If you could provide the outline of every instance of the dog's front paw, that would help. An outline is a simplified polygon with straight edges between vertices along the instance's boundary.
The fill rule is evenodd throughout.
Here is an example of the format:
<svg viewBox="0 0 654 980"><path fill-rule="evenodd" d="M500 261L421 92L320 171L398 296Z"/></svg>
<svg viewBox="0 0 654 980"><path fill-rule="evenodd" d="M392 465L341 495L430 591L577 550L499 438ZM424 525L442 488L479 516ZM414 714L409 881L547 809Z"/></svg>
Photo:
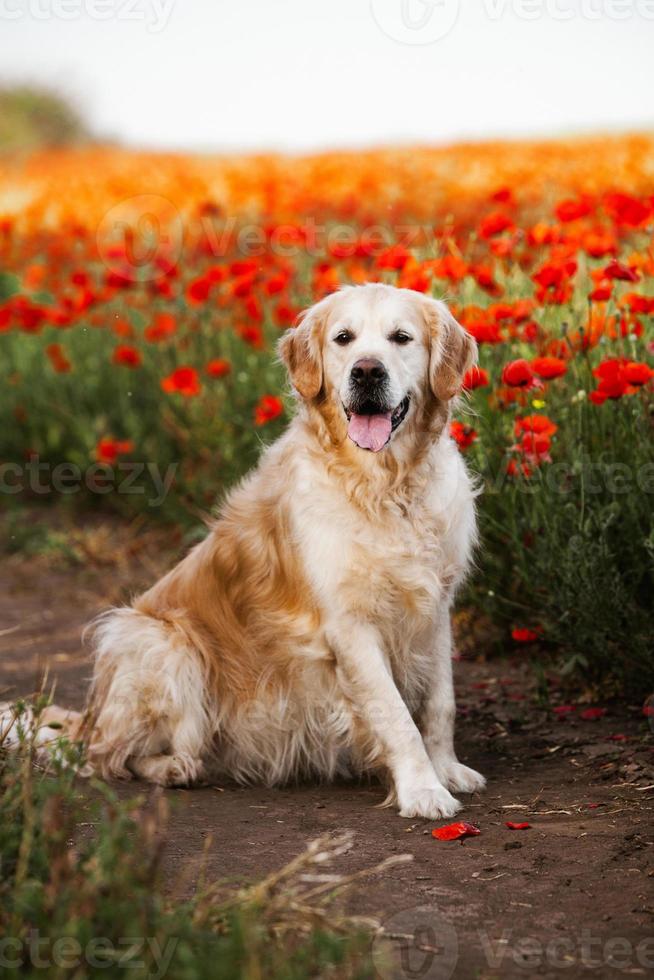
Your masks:
<svg viewBox="0 0 654 980"><path fill-rule="evenodd" d="M442 782L447 788L456 792L470 793L483 790L486 786L486 780L480 773L456 761L435 764L437 773Z"/></svg>
<svg viewBox="0 0 654 980"><path fill-rule="evenodd" d="M400 806L400 816L409 818L414 817L422 817L430 819L447 818L455 815L462 806L448 791L444 786L437 785L430 787L423 787L418 789L405 791L397 795Z"/></svg>

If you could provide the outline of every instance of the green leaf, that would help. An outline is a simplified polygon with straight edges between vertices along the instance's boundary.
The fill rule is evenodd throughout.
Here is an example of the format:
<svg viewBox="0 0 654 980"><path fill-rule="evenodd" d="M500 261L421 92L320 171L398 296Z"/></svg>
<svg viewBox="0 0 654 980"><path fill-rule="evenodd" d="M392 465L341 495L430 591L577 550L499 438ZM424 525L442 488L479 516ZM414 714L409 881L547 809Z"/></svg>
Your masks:
<svg viewBox="0 0 654 980"><path fill-rule="evenodd" d="M0 272L0 301L3 301L20 292L20 281L18 277L10 273L4 272Z"/></svg>

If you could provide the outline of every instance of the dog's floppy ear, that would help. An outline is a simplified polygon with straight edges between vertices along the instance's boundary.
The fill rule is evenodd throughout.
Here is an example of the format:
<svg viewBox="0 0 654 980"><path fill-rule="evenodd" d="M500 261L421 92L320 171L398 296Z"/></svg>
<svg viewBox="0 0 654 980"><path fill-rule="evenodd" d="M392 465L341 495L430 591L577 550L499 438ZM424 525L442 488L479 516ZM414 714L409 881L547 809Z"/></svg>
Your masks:
<svg viewBox="0 0 654 980"><path fill-rule="evenodd" d="M279 342L278 351L281 359L287 368L292 385L303 399L314 399L321 392L323 380L321 348L321 341L326 311L323 300L303 313L297 326L287 330Z"/></svg>
<svg viewBox="0 0 654 980"><path fill-rule="evenodd" d="M424 312L430 340L429 384L434 395L441 401L448 401L460 391L464 376L477 360L477 344L473 337L464 330L443 302L424 297Z"/></svg>

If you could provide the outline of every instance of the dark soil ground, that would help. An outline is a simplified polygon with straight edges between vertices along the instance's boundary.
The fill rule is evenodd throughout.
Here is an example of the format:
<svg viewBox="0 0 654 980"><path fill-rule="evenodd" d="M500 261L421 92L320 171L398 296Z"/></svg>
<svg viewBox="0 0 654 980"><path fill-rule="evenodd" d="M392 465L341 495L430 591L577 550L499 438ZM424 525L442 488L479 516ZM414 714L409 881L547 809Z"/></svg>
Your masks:
<svg viewBox="0 0 654 980"><path fill-rule="evenodd" d="M275 790L224 785L204 789L171 791L170 839L163 868L172 893L191 888L204 850L208 853L207 877L253 881L297 855L307 842L324 833L351 830L355 846L341 859L340 872L373 866L391 854L412 854L413 861L372 876L348 899L351 911L379 916L396 938L398 957L394 971L382 968L381 977L469 978L649 975L654 971L654 739L641 705L611 704L599 720L582 720L585 702L560 718L552 710L564 697L550 685L551 704L535 697L534 674L524 663L529 653L518 651L503 659L483 660L469 653L457 663L459 707L458 756L488 776L487 792L466 799L461 818L479 826L481 835L449 844L432 838L433 821L404 821L391 809L375 809L385 793L377 783L306 785ZM51 543L51 554L4 556L0 611L0 688L3 698L35 691L45 666L57 684L56 703L81 708L91 671L81 644L81 629L94 614L153 580L180 542L119 525L98 522ZM505 821L529 821L530 830L509 830Z"/></svg>

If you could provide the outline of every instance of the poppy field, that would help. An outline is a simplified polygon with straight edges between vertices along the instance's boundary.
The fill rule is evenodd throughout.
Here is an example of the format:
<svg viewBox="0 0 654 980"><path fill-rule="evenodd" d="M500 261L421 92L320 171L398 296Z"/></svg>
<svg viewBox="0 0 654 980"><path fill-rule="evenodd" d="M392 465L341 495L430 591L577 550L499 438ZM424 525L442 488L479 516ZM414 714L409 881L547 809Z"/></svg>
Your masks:
<svg viewBox="0 0 654 980"><path fill-rule="evenodd" d="M263 444L277 437L293 408L273 347L301 310L342 284L381 280L444 298L480 346L480 366L469 372L450 432L478 478L481 542L475 574L461 602L499 647L510 645L549 669L553 663L576 681L607 692L647 695L654 685L651 621L654 586L654 241L654 140L642 135L562 143L512 143L326 154L310 157L201 157L143 154L110 148L52 151L0 161L0 507L16 510L24 501L107 508L195 528L221 493L253 465Z"/></svg>

